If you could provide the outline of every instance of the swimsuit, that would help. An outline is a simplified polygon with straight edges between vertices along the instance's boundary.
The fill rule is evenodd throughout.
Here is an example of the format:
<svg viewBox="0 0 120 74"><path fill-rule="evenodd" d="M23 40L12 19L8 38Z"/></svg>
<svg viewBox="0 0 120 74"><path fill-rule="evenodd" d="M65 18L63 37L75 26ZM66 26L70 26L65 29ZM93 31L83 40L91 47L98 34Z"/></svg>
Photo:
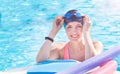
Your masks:
<svg viewBox="0 0 120 74"><path fill-rule="evenodd" d="M69 58L69 47L68 42L65 46L64 51L64 55L63 59L66 60L70 59Z"/></svg>

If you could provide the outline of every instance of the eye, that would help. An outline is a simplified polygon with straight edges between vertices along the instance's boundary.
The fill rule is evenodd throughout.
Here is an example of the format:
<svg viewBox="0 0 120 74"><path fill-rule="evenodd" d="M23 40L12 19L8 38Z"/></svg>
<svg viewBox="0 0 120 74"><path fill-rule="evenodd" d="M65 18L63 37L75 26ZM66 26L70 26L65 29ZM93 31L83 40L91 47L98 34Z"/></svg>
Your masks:
<svg viewBox="0 0 120 74"><path fill-rule="evenodd" d="M81 28L83 27L79 25L79 26L76 27Z"/></svg>
<svg viewBox="0 0 120 74"><path fill-rule="evenodd" d="M67 26L67 28L72 28L72 26Z"/></svg>

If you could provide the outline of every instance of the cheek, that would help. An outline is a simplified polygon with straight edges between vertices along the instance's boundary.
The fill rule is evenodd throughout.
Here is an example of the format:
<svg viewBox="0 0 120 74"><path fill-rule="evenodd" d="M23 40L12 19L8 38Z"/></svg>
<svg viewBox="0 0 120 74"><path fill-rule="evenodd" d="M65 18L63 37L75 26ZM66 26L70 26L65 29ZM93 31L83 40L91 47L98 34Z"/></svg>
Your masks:
<svg viewBox="0 0 120 74"><path fill-rule="evenodd" d="M68 35L71 31L71 28L66 28L66 32Z"/></svg>
<svg viewBox="0 0 120 74"><path fill-rule="evenodd" d="M66 33L68 37L71 35L71 32L66 30Z"/></svg>
<svg viewBox="0 0 120 74"><path fill-rule="evenodd" d="M78 28L77 31L80 35L83 31L83 29L82 28Z"/></svg>

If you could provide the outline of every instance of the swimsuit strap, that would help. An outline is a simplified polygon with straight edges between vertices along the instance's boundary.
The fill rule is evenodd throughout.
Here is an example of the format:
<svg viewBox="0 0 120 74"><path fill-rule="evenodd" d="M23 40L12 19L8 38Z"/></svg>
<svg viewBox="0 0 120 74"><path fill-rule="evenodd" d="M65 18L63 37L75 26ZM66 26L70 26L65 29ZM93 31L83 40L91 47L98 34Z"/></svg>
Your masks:
<svg viewBox="0 0 120 74"><path fill-rule="evenodd" d="M69 58L69 47L68 42L65 46L64 51L64 55L63 59L66 60L70 59Z"/></svg>

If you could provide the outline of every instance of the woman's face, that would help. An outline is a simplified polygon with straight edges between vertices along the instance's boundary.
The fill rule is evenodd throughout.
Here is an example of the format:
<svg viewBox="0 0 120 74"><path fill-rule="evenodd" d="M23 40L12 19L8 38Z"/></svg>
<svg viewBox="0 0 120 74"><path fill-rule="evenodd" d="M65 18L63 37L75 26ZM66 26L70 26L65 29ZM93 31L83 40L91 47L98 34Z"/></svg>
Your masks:
<svg viewBox="0 0 120 74"><path fill-rule="evenodd" d="M70 40L71 41L79 41L77 40L82 39L82 27L83 27L81 23L77 22L71 22L66 25L66 30L68 37Z"/></svg>

